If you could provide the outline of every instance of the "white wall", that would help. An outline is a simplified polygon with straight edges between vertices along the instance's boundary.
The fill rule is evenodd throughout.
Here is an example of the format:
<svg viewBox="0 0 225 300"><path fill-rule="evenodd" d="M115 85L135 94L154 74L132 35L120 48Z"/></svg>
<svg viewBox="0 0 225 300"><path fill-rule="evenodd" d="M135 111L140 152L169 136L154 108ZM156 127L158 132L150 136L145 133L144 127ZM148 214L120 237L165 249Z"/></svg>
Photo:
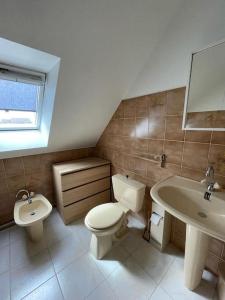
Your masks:
<svg viewBox="0 0 225 300"><path fill-rule="evenodd" d="M190 0L184 2L183 6L174 18L168 27L167 31L150 56L148 61L143 69L139 74L126 95L127 98L146 94L163 90L171 89L177 87L185 86L187 82L188 77L191 52L212 43L225 38L225 0Z"/></svg>
<svg viewBox="0 0 225 300"><path fill-rule="evenodd" d="M0 37L8 39L52 54L61 58L61 64L54 111L49 142L49 147L43 151L55 151L63 149L76 148L95 145L115 109L145 64L150 54L163 35L167 27L183 0L84 0L41 0L37 1L25 0L1 0L0 7ZM41 149L4 154L5 156L22 155L43 152Z"/></svg>

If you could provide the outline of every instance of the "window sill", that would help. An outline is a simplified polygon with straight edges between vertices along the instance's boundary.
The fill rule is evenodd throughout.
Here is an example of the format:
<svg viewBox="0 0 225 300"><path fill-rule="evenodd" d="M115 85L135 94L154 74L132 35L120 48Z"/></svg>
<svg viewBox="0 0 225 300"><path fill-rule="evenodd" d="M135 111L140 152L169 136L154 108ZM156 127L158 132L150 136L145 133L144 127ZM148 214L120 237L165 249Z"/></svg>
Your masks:
<svg viewBox="0 0 225 300"><path fill-rule="evenodd" d="M0 134L0 152L12 151L17 150L21 150L37 148L47 147L48 143L48 136L42 132L38 130L25 130L23 131L1 131Z"/></svg>

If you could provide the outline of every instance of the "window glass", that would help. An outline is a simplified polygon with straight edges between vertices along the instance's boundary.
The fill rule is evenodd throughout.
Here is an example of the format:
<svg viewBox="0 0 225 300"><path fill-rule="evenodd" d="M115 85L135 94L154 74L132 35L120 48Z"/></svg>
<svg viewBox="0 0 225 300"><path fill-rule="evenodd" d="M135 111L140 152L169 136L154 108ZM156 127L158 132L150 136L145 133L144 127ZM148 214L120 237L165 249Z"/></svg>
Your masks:
<svg viewBox="0 0 225 300"><path fill-rule="evenodd" d="M0 79L0 129L18 129L37 128L38 124L38 116L39 102L40 86L38 85L31 84L15 81Z"/></svg>

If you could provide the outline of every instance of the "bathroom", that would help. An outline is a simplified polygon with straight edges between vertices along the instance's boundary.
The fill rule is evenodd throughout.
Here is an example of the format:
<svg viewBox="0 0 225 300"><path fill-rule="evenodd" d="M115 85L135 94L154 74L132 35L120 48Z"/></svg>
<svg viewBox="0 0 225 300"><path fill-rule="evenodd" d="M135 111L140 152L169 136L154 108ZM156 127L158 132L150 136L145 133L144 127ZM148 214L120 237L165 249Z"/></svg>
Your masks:
<svg viewBox="0 0 225 300"><path fill-rule="evenodd" d="M207 118L194 118L197 110L190 110L194 96L219 96L212 93L219 69L225 75L224 57L217 63L223 52L209 52L224 47L225 31L225 2L221 0L138 0L101 0L69 1L49 0L31 1L1 0L0 5L0 300L29 299L47 300L112 299L140 299L163 300L204 299L225 300L225 232L223 238L223 217L225 213L225 150L224 96L218 106L214 97L207 111L213 111L213 117L203 110ZM200 87L204 87L204 95L195 93L193 79L197 73ZM202 54L212 55L203 64L197 63ZM202 72L210 66L210 79ZM201 66L202 70L195 73L195 66ZM197 209L197 216L190 215Z"/></svg>

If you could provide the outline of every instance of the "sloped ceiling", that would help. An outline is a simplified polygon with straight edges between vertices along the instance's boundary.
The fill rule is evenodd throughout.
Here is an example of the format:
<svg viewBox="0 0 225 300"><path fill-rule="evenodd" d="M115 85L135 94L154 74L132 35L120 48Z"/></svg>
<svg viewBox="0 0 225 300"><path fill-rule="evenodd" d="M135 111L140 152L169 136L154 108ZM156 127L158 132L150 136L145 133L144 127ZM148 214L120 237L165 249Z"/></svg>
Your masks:
<svg viewBox="0 0 225 300"><path fill-rule="evenodd" d="M118 104L127 92L148 60L149 56L163 36L171 20L181 6L182 0L68 0L41 0L37 1L23 0L0 0L0 36L8 39L52 54L61 57L61 65L54 114L50 136L49 147L43 150L39 149L8 154L6 155L18 155L52 151L89 146L94 146Z"/></svg>
<svg viewBox="0 0 225 300"><path fill-rule="evenodd" d="M171 89L178 87L186 86L189 75L191 53L199 49L203 48L212 43L225 39L225 19L224 15L225 9L225 0L189 0L184 2L177 13L173 18L165 33L150 56L142 70L139 74L131 87L125 97L132 97L139 96L159 91Z"/></svg>

